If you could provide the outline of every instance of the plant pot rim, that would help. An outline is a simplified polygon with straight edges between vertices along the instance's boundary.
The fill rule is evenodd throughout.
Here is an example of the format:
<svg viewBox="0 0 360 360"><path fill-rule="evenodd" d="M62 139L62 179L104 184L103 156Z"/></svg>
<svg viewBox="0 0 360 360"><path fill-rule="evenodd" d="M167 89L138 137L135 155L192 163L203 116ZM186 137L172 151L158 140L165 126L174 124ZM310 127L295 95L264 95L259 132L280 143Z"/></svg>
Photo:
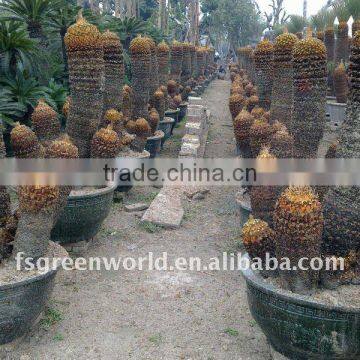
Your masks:
<svg viewBox="0 0 360 360"><path fill-rule="evenodd" d="M240 191L236 193L235 198L236 201L239 206L245 210L249 211L250 212L252 211L251 204L249 207L243 200L243 192Z"/></svg>
<svg viewBox="0 0 360 360"><path fill-rule="evenodd" d="M188 102L184 102L180 104L179 107L187 107L189 103Z"/></svg>
<svg viewBox="0 0 360 360"><path fill-rule="evenodd" d="M159 122L162 123L171 123L171 124L176 121L174 119L169 117L165 117L162 121Z"/></svg>
<svg viewBox="0 0 360 360"><path fill-rule="evenodd" d="M103 188L97 189L92 190L87 193L82 194L78 194L71 192L69 196L69 198L74 199L80 199L97 197L98 196L107 194L114 191L116 189L117 185L115 184L110 184Z"/></svg>
<svg viewBox="0 0 360 360"><path fill-rule="evenodd" d="M160 134L152 136L147 138L148 142L150 139L150 141L162 139L165 135L165 134L162 130L158 130L156 131Z"/></svg>
<svg viewBox="0 0 360 360"><path fill-rule="evenodd" d="M315 308L320 310L333 311L339 313L360 314L360 308L352 308L343 306L335 305L328 305L321 303L317 302L313 300L304 299L304 296L294 293L290 292L284 293L284 289L279 289L273 285L269 283L265 282L261 275L257 274L250 268L246 269L241 269L242 276L245 278L246 282L251 284L252 286L261 291L281 299L287 302L294 303L305 306ZM249 256L247 253L242 256L250 260Z"/></svg>
<svg viewBox="0 0 360 360"><path fill-rule="evenodd" d="M180 112L180 110L178 107L175 111L175 109L168 109L166 112L165 110L165 114L176 113Z"/></svg>
<svg viewBox="0 0 360 360"><path fill-rule="evenodd" d="M60 267L60 264L56 264L58 265L56 269L52 269L49 271L45 273L40 274L40 273L25 279L17 281L2 285L0 285L0 294L2 291L15 289L21 287L37 282L41 281L45 279L58 272ZM66 251L61 245L50 240L49 243L53 243L54 245L63 249L63 251Z"/></svg>
<svg viewBox="0 0 360 360"><path fill-rule="evenodd" d="M348 105L345 103L339 103L335 100L337 99L333 100L328 100L327 103L328 105L333 106L341 107L345 107Z"/></svg>

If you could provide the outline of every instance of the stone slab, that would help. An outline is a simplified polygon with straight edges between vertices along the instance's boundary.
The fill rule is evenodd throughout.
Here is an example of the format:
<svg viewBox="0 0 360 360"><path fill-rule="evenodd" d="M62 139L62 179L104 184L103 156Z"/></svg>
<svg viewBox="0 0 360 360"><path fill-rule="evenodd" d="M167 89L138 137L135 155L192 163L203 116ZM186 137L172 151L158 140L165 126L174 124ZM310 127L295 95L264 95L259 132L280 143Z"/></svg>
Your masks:
<svg viewBox="0 0 360 360"><path fill-rule="evenodd" d="M193 156L197 157L199 148L200 148L200 143L196 144L190 143L185 143L187 142L183 143L179 154L181 156Z"/></svg>
<svg viewBox="0 0 360 360"><path fill-rule="evenodd" d="M196 97L190 96L188 99L189 104L192 105L194 104L201 105L203 104L203 101L201 97Z"/></svg>
<svg viewBox="0 0 360 360"><path fill-rule="evenodd" d="M156 197L153 201L150 206L146 211L141 220L141 222L148 222L162 227L171 229L180 227L184 214L183 207L181 201L181 189L174 187L164 187Z"/></svg>
<svg viewBox="0 0 360 360"><path fill-rule="evenodd" d="M197 145L195 144L200 144L200 139L198 135L194 135L186 134L182 139L182 143L188 143L193 144Z"/></svg>
<svg viewBox="0 0 360 360"><path fill-rule="evenodd" d="M185 126L185 130L186 134L193 135L201 136L202 130L202 124L200 123L187 123Z"/></svg>

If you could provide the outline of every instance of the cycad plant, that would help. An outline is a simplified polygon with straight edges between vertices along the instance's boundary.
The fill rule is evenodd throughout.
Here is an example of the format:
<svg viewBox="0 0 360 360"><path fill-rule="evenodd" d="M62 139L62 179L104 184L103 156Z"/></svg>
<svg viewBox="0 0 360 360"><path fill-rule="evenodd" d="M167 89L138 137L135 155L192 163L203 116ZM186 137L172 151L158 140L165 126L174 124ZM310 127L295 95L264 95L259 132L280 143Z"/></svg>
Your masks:
<svg viewBox="0 0 360 360"><path fill-rule="evenodd" d="M180 79L182 69L183 55L183 46L180 42L176 41L174 41L171 45L170 49L171 53L170 63L171 65L170 74L170 78L173 80L179 81Z"/></svg>
<svg viewBox="0 0 360 360"><path fill-rule="evenodd" d="M273 123L277 120L283 123L290 131L291 125L293 102L293 75L292 52L294 46L298 40L294 34L284 33L276 38L274 45L274 79L276 79L273 84L271 103L271 123Z"/></svg>
<svg viewBox="0 0 360 360"><path fill-rule="evenodd" d="M157 56L158 60L159 76L159 84L162 85L166 85L168 81L169 73L169 62L170 48L164 41L157 45Z"/></svg>
<svg viewBox="0 0 360 360"><path fill-rule="evenodd" d="M290 19L287 23L287 27L289 32L295 34L296 34L299 39L302 39L303 35L304 28L307 26L307 22L305 18L304 20L304 17L297 15L290 15Z"/></svg>
<svg viewBox="0 0 360 360"><path fill-rule="evenodd" d="M103 97L104 59L102 37L96 26L89 24L80 13L77 22L69 28L65 37L65 41L69 62L69 76L71 92L71 100L67 123L67 132L72 140L79 150L79 156L85 158L90 156L90 143L94 134L97 130L101 120L103 112Z"/></svg>
<svg viewBox="0 0 360 360"><path fill-rule="evenodd" d="M327 254L344 255L348 254L352 250L359 250L360 238L360 208L359 204L360 194L360 187L355 186L351 187L332 187L326 195L324 203L325 233L325 247ZM350 82L350 89L347 114L344 125L341 129L336 154L336 158L360 158L359 146L360 126L360 91L358 86L360 79L360 34L358 31L354 37L350 60L349 74Z"/></svg>
<svg viewBox="0 0 360 360"><path fill-rule="evenodd" d="M18 21L26 24L29 32L30 38L39 39L43 45L46 39L44 32L44 23L46 18L53 9L55 2L54 0L5 0L0 3L0 12L4 12L3 13L2 17L6 19Z"/></svg>
<svg viewBox="0 0 360 360"><path fill-rule="evenodd" d="M22 26L21 22L9 21L3 21L0 21L0 71L4 73L15 74L18 67L27 68L32 72L37 53L36 50L36 42L29 38L27 31Z"/></svg>
<svg viewBox="0 0 360 360"><path fill-rule="evenodd" d="M293 62L294 76L293 80L294 100L294 104L292 122L292 133L294 136L294 156L302 158L308 158L317 157L318 145L323 136L326 118L325 110L326 100L326 49L324 45L320 40L313 38L309 33L307 38L296 43L293 49Z"/></svg>
<svg viewBox="0 0 360 360"><path fill-rule="evenodd" d="M149 89L151 57L151 51L148 40L144 37L138 36L130 43L130 48L132 67L132 87L134 100L133 107L133 118L148 118Z"/></svg>
<svg viewBox="0 0 360 360"><path fill-rule="evenodd" d="M311 25L316 31L316 36L319 40L324 41L325 37L324 30L325 30L327 15L327 9L321 9L319 12L311 17Z"/></svg>
<svg viewBox="0 0 360 360"><path fill-rule="evenodd" d="M356 32L360 30L360 2L357 0L344 0L348 13L352 16L354 21L352 25L352 36L354 37Z"/></svg>
<svg viewBox="0 0 360 360"><path fill-rule="evenodd" d="M337 0L333 6L337 17L339 22L337 29L337 35L335 53L335 64L337 65L341 63L341 61L348 62L349 52L349 38L348 34L349 30L347 22L349 19L350 15L346 6L343 0Z"/></svg>

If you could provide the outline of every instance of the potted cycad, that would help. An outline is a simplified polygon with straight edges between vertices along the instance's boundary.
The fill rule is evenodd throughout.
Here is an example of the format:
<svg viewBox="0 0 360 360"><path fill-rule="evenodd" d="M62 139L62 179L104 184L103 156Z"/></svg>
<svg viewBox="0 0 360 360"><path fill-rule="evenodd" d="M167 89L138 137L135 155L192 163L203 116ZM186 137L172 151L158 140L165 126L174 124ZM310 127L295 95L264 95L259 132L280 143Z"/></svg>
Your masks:
<svg viewBox="0 0 360 360"><path fill-rule="evenodd" d="M260 272L252 268L242 271L248 286L248 303L253 316L265 334L270 344L274 350L291 359L360 359L360 311L359 294L360 274L359 233L360 220L359 215L359 187L331 187L322 203L314 190L306 186L288 188L281 193L272 212L273 226L268 225L264 220L250 218L243 230L244 244L250 257L245 257L252 263L258 258L264 258L265 254L275 254L274 258L283 265L268 278L269 274ZM360 31L354 38L350 60L350 91L345 123L341 130L339 140L335 150L335 158L358 158L360 154L357 139L359 131L360 97L358 83L360 64ZM322 86L325 77L324 66L322 62L325 55L319 43L312 41L308 43L303 40L298 43L303 49L297 46L294 54L295 70L300 72L300 62L306 59L313 71L322 69L313 87L318 86L324 97L326 89ZM303 67L302 77L296 76L299 82L294 84L304 85L302 78L312 79L309 72ZM314 148L310 153L316 153L317 139L312 139ZM276 142L272 139L270 145L280 144L279 133ZM323 268L314 265L315 261L322 262ZM307 156L310 152L304 151L302 155ZM303 261L307 261L305 268L299 265L304 265ZM312 64L315 58L311 58L316 54L316 62ZM324 106L322 101L317 106ZM328 269L325 264L330 264ZM330 152L334 153L333 147Z"/></svg>

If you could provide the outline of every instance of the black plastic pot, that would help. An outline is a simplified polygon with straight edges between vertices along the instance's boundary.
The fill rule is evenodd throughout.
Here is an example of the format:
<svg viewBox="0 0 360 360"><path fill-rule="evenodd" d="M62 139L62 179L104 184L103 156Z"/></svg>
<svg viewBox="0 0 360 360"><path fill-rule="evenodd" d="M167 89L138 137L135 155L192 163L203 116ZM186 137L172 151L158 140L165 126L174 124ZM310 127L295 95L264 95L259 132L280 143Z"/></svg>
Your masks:
<svg viewBox="0 0 360 360"><path fill-rule="evenodd" d="M115 193L126 193L132 189L133 187L133 183L128 183L127 181L124 185L124 183L122 183L120 176L119 177L119 183L116 189L115 188ZM145 159L150 157L150 153L144 149L143 156L137 158L140 159ZM128 179L129 178L128 175L130 172L131 171L124 171L122 176L124 179ZM131 175L130 178L131 179L132 179Z"/></svg>
<svg viewBox="0 0 360 360"><path fill-rule="evenodd" d="M160 153L161 149L161 141L164 137L164 132L162 131L158 131L158 134L154 136L148 138L147 141L145 148L150 154L150 158L154 158Z"/></svg>
<svg viewBox="0 0 360 360"><path fill-rule="evenodd" d="M248 303L252 315L261 328L273 348L281 354L293 360L317 359L322 360L336 360L340 359L353 360L360 359L360 309L355 309L321 304L313 300L304 300L301 296L294 293L286 293L265 282L261 276L249 269L242 272L247 284Z"/></svg>
<svg viewBox="0 0 360 360"><path fill-rule="evenodd" d="M180 109L172 110L174 109L170 109L166 111L165 114L166 117L169 117L175 120L175 121L172 126L171 131L171 135L173 134L173 130L175 126L179 121L179 115Z"/></svg>
<svg viewBox="0 0 360 360"><path fill-rule="evenodd" d="M179 105L179 122L181 122L186 116L188 105L188 103L183 103Z"/></svg>
<svg viewBox="0 0 360 360"><path fill-rule="evenodd" d="M165 141L171 136L172 130L175 124L175 120L174 119L169 117L165 117L164 120L159 122L159 124L158 129L164 132L164 136L161 140L161 148L163 148Z"/></svg>
<svg viewBox="0 0 360 360"><path fill-rule="evenodd" d="M81 195L70 195L68 199L67 205L53 229L51 233L51 239L56 242L63 244L74 243L91 239L98 233L103 222L108 215L113 201L113 197L116 185L113 186L95 190L89 193Z"/></svg>
<svg viewBox="0 0 360 360"><path fill-rule="evenodd" d="M57 270L53 270L41 275L40 275L14 283L4 285L0 285L0 345L12 342L26 334L35 324L44 310L47 302L52 292L54 286Z"/></svg>

